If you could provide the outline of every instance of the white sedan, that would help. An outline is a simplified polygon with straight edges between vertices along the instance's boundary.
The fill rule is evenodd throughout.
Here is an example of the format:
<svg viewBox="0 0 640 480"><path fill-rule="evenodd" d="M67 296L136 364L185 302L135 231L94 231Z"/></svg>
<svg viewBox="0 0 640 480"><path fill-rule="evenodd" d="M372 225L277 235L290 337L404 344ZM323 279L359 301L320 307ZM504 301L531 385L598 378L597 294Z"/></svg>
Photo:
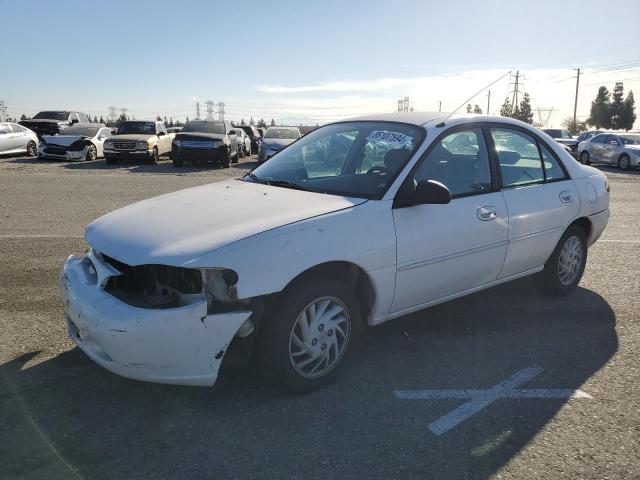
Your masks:
<svg viewBox="0 0 640 480"><path fill-rule="evenodd" d="M214 385L222 360L248 358L253 351L287 388L304 393L328 384L338 372L363 328L531 274L542 290L553 295L567 295L576 288L584 271L588 249L601 235L609 218L609 187L605 176L596 169L577 163L554 139L518 120L480 115L445 116L441 113L403 113L365 117L322 126L283 150L242 178L196 187L136 203L99 218L87 227L85 236L90 248L85 255L69 257L61 269L60 284L70 337L94 361L119 375L147 381L193 385Z"/></svg>
<svg viewBox="0 0 640 480"><path fill-rule="evenodd" d="M77 160L83 160L92 161L104 156L104 141L112 135L112 129L100 124L93 125L73 126L66 129L62 135L43 136L38 151L38 157L42 159L56 159L72 161Z"/></svg>
<svg viewBox="0 0 640 480"><path fill-rule="evenodd" d="M26 154L32 157L36 155L39 141L35 132L27 128L11 122L0 123L0 154Z"/></svg>

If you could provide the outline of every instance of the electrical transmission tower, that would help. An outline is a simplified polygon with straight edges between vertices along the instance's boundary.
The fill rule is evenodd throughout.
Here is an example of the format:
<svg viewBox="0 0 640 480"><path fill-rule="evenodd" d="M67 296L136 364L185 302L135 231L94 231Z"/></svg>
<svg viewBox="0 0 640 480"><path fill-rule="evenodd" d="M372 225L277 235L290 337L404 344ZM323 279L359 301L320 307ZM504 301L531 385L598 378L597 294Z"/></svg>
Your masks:
<svg viewBox="0 0 640 480"><path fill-rule="evenodd" d="M4 122L6 119L7 108L5 103L4 101L0 101L0 122Z"/></svg>
<svg viewBox="0 0 640 480"><path fill-rule="evenodd" d="M398 100L398 112L408 112L413 110L410 106L410 97L406 96Z"/></svg>
<svg viewBox="0 0 640 480"><path fill-rule="evenodd" d="M205 102L206 108L206 114L207 112L206 120L210 121L214 119L214 103L212 100L208 100Z"/></svg>
<svg viewBox="0 0 640 480"><path fill-rule="evenodd" d="M118 109L116 107L112 106L108 107L109 114L108 115L109 119L111 122L115 122L117 118L117 113Z"/></svg>
<svg viewBox="0 0 640 480"><path fill-rule="evenodd" d="M548 127L550 119L552 114L555 110L553 107L549 108L541 108L537 107L536 110L538 117L538 127L543 128Z"/></svg>
<svg viewBox="0 0 640 480"><path fill-rule="evenodd" d="M225 109L225 103L223 102L219 102L217 103L218 113L218 120L223 121L224 121Z"/></svg>

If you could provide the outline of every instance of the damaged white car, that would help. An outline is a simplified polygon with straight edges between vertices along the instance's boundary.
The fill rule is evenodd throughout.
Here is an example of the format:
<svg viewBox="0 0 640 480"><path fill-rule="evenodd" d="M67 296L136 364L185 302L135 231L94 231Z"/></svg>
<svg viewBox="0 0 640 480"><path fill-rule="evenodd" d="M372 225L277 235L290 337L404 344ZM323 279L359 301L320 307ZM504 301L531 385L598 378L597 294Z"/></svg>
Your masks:
<svg viewBox="0 0 640 480"><path fill-rule="evenodd" d="M42 137L38 150L38 157L41 159L54 159L70 161L92 161L103 156L104 147L104 143L112 134L112 129L103 125L93 125L73 126L66 129L62 135L46 135Z"/></svg>
<svg viewBox="0 0 640 480"><path fill-rule="evenodd" d="M254 355L290 390L303 393L328 384L340 369L362 329L446 301L533 273L541 289L555 295L569 294L578 284L585 268L588 247L598 239L608 222L609 185L603 173L577 162L550 137L517 120L478 115L447 116L441 113L404 113L366 117L322 126L281 151L243 178L197 187L146 200L103 216L89 225L85 236L90 247L86 255L69 257L61 270L60 284L70 336L90 358L115 373L140 380L189 385L214 385L222 361L247 360Z"/></svg>

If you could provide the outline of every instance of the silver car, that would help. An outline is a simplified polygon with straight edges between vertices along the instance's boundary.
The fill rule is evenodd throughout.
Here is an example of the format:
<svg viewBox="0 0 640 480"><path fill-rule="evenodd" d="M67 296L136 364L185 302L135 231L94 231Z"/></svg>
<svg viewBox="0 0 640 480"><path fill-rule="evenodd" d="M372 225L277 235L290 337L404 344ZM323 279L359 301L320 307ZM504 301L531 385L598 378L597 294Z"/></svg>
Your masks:
<svg viewBox="0 0 640 480"><path fill-rule="evenodd" d="M5 123L0 123L0 154L21 154L25 153L31 157L36 156L39 142L36 134L27 128L15 123L7 122Z"/></svg>
<svg viewBox="0 0 640 480"><path fill-rule="evenodd" d="M581 142L578 148L579 152L579 159L581 163L587 165L591 163L606 163L612 165L616 165L623 170L627 170L639 166L640 162L640 133L613 132L609 133L601 133L584 142Z"/></svg>

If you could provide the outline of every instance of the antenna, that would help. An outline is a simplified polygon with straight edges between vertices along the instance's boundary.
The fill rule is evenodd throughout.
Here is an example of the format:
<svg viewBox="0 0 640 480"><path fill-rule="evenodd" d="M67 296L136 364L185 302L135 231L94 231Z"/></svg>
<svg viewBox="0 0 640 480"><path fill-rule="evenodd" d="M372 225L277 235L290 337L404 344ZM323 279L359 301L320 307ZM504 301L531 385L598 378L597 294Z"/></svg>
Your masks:
<svg viewBox="0 0 640 480"><path fill-rule="evenodd" d="M467 104L471 100L480 93L508 75L510 75L512 71L508 71L508 72L498 78L489 84L485 86L466 100L458 107L446 117L444 121L437 125L439 127L444 126L444 122L446 121L461 108Z"/></svg>

